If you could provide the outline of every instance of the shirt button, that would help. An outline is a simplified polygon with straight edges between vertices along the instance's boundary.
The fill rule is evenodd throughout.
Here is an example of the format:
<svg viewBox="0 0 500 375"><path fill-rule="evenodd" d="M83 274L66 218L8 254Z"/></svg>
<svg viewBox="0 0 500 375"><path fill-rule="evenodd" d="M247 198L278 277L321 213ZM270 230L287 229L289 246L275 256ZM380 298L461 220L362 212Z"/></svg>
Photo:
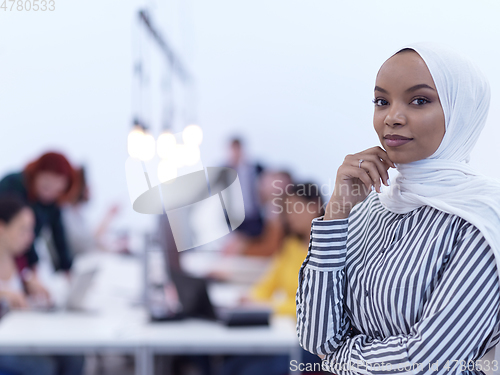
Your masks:
<svg viewBox="0 0 500 375"><path fill-rule="evenodd" d="M370 291L366 290L365 295L367 298L369 296L369 292Z"/></svg>

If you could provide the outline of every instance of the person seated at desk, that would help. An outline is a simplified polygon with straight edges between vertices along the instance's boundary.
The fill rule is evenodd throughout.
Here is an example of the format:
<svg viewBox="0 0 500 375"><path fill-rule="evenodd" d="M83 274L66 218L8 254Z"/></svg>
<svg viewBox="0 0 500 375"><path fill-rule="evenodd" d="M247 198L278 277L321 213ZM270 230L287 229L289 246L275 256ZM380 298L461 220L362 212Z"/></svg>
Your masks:
<svg viewBox="0 0 500 375"><path fill-rule="evenodd" d="M0 299L7 303L10 309L25 309L29 307L30 301L35 304L50 304L43 293L26 295L24 290L22 281L17 269L15 261L16 256L23 253L31 244L34 238L35 215L31 208L17 195L10 193L2 193L0 197ZM83 373L84 356L56 356L34 355L0 355L0 373L16 375L79 375Z"/></svg>
<svg viewBox="0 0 500 375"><path fill-rule="evenodd" d="M51 231L56 253L53 261L55 270L64 270L68 275L72 264L72 255L67 243L65 230L61 217L60 207L67 199L74 185L74 172L73 168L65 156L56 152L47 152L29 164L21 171L8 174L0 180L0 193L12 192L17 194L31 207L35 214L35 237L40 237L43 227L48 227ZM31 291L48 294L39 281L37 270L39 258L33 242L25 253L20 255L16 260L18 267L25 282L25 286Z"/></svg>
<svg viewBox="0 0 500 375"><path fill-rule="evenodd" d="M284 197L283 202L285 223L288 233L280 250L273 258L271 266L266 274L251 289L247 295L242 298L241 303L266 302L271 303L274 314L288 316L296 318L296 311L295 296L298 286L298 276L301 265L307 254L310 237L310 228L312 220L316 217L323 215L324 210L323 201L318 185L309 182L296 184L286 192L291 194ZM243 355L230 357L223 366L221 375L281 375L289 373L291 365L289 355ZM321 373L321 361L319 357L301 349L302 357L300 367L315 373Z"/></svg>
<svg viewBox="0 0 500 375"><path fill-rule="evenodd" d="M248 256L269 257L276 253L282 247L285 234L283 219L283 199L286 194L286 189L293 186L292 178L289 172L283 170L277 171L268 170L263 172L259 182L259 193L262 204L262 214L264 222L263 232L258 236L254 237L246 236L236 231L231 233L231 237L223 247L222 252L227 255L234 254L238 254Z"/></svg>

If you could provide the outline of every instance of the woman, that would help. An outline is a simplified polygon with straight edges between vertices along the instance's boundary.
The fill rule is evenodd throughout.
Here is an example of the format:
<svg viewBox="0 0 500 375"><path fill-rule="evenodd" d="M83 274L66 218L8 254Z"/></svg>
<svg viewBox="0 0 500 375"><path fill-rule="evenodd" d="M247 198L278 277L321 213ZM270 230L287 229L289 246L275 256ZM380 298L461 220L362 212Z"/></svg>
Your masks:
<svg viewBox="0 0 500 375"><path fill-rule="evenodd" d="M62 154L54 152L48 152L26 166L23 171L9 174L0 181L0 193L9 192L17 193L34 211L36 220L35 227L35 234L37 238L43 227L48 226L51 230L52 236L58 259L55 260L55 268L68 271L72 263L72 258L68 247L63 224L61 218L60 205L64 203L71 194L71 190L73 186L74 174L72 166ZM28 289L42 293L47 293L37 280L35 269L38 259L33 243L24 256L18 260L18 267L23 269L22 276L27 285Z"/></svg>
<svg viewBox="0 0 500 375"><path fill-rule="evenodd" d="M291 176L289 172L283 170L279 171L266 170L262 172L259 182L259 196L263 206L262 213L264 220L263 232L258 236L252 238L236 232L232 234L235 236L224 246L223 254L240 254L250 256L268 257L274 255L282 246L285 235L282 213L283 209L281 206L286 189L293 185Z"/></svg>
<svg viewBox="0 0 500 375"><path fill-rule="evenodd" d="M29 305L29 297L25 295L15 262L14 257L24 252L32 242L34 235L35 216L31 208L17 195L11 194L0 194L0 298L7 302L11 309L26 309ZM84 364L84 356L53 356L31 355L0 355L0 372L5 371L10 374L23 375L78 375L82 373ZM39 304L41 301L32 301Z"/></svg>
<svg viewBox="0 0 500 375"><path fill-rule="evenodd" d="M289 316L295 318L295 293L297 289L297 273L303 261L309 239L309 233L311 220L324 212L323 202L318 185L309 182L294 185L286 191L287 196L281 195L284 202L280 202L288 234L285 238L282 245L274 255L271 266L259 281L250 289L248 294L242 298L242 303L264 302L270 304L275 315ZM225 375L282 375L288 373L290 369L298 369L307 373L319 373L321 369L321 363L318 357L302 350L300 362L290 360L289 355L241 355L228 358L220 374Z"/></svg>
<svg viewBox="0 0 500 375"><path fill-rule="evenodd" d="M12 195L4 195L0 197L0 298L7 302L9 308L21 309L28 306L22 283L17 270L15 261L15 257L23 253L31 244L34 238L33 227L35 219L32 210L23 203L18 196Z"/></svg>
<svg viewBox="0 0 500 375"><path fill-rule="evenodd" d="M289 190L287 196L282 196L283 201L283 217L287 235L284 239L282 245L274 255L270 267L261 279L253 286L248 297L252 300L272 303L274 312L278 314L295 316L295 295L297 288L297 273L303 261L309 240L309 234L311 222L317 216L323 214L324 208L322 197L317 184L307 182L296 184Z"/></svg>
<svg viewBox="0 0 500 375"><path fill-rule="evenodd" d="M264 223L263 232L257 238L249 239L243 244L242 251L243 255L260 256L266 257L274 255L282 246L284 238L286 234L281 213L283 209L281 205L287 187L292 186L292 179L290 174L286 171L265 171L261 177L259 187L261 199L263 203L263 213Z"/></svg>
<svg viewBox="0 0 500 375"><path fill-rule="evenodd" d="M324 359L324 367L337 374L398 374L402 373L425 374L474 374L498 370L498 364L479 360L500 341L499 316L500 297L496 262L499 258L500 240L500 183L477 173L468 165L471 151L485 123L490 101L489 85L474 65L454 51L432 44L418 43L399 50L382 65L376 78L375 95L374 126L383 147L375 147L347 156L337 172L335 187L324 216L313 219L308 254L301 267L296 299L298 336L302 347ZM388 172L391 167L398 170L396 181L390 184Z"/></svg>

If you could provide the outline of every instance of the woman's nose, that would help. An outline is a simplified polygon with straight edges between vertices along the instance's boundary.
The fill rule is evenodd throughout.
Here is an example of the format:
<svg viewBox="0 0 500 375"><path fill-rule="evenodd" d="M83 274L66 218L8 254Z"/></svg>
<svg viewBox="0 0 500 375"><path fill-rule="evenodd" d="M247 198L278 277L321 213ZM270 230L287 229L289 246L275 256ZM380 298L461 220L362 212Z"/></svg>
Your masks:
<svg viewBox="0 0 500 375"><path fill-rule="evenodd" d="M406 123L406 117L403 110L402 105L397 104L393 103L390 107L386 117L385 120L386 125L392 126L397 125L405 125Z"/></svg>

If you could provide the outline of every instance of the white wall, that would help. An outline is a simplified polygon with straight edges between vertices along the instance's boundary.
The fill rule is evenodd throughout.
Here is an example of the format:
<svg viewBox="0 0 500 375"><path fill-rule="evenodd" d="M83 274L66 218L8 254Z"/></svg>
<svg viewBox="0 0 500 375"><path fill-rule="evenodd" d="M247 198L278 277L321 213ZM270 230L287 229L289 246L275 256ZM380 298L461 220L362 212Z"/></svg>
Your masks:
<svg viewBox="0 0 500 375"><path fill-rule="evenodd" d="M224 159L226 137L235 131L246 137L252 155L269 165L289 167L299 177L325 183L335 178L335 173L345 155L379 144L372 126L372 98L375 75L380 65L395 49L409 42L424 40L440 41L459 49L476 61L489 79L492 89L492 103L488 124L474 151L471 163L485 173L496 177L500 87L497 47L500 43L499 5L494 1L362 1L358 2L279 0L270 1L192 0L148 1L156 19L193 69L198 85L198 119L205 136L201 151L205 165L212 165ZM118 200L125 204L124 214L116 226L149 227L151 219L131 211L125 183L126 136L130 127L132 94L132 22L140 1L94 0L72 2L56 0L56 12L0 12L0 174L17 169L49 147L65 151L73 162L88 164L94 201L89 208L92 220L99 218L108 204Z"/></svg>

